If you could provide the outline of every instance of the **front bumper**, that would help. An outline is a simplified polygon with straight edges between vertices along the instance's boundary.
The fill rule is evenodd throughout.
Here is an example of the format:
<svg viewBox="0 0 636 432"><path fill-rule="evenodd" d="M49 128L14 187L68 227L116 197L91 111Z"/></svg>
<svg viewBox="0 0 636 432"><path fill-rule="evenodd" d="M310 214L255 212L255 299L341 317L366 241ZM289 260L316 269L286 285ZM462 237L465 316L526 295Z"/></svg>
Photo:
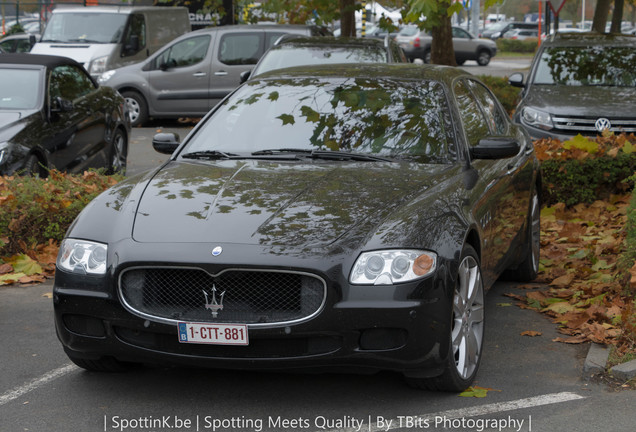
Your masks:
<svg viewBox="0 0 636 432"><path fill-rule="evenodd" d="M367 372L382 370L398 371L410 376L425 377L441 375L449 350L452 290L447 289L451 285L444 262L440 262L437 271L425 279L395 286L350 286L339 265L313 271L326 282L325 302L320 312L307 321L266 326L248 325L249 346L237 346L179 343L177 324L137 315L122 304L121 295L117 287L118 273L114 271L102 277L79 276L57 271L54 289L55 322L58 336L70 357L93 359L109 356L121 361L235 369L266 369L275 370L298 369L322 369ZM125 265L150 265L130 262ZM309 271L304 265L302 271Z"/></svg>

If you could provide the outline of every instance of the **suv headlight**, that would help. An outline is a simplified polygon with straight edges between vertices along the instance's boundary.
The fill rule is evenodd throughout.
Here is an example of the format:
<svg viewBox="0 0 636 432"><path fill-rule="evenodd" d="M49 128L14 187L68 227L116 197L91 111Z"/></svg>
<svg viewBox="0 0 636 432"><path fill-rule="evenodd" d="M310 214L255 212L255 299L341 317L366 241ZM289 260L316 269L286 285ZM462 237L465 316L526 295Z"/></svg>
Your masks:
<svg viewBox="0 0 636 432"><path fill-rule="evenodd" d="M104 73L106 70L106 66L108 58L108 56L103 56L93 60L90 65L89 72L89 74L94 75L98 75Z"/></svg>
<svg viewBox="0 0 636 432"><path fill-rule="evenodd" d="M100 243L83 240L72 239L68 238L63 240L61 245L56 263L57 267L64 271L75 273L93 275L102 275L106 273L107 265L107 245Z"/></svg>
<svg viewBox="0 0 636 432"><path fill-rule="evenodd" d="M7 158L8 160L8 143L4 142L0 142L0 167Z"/></svg>
<svg viewBox="0 0 636 432"><path fill-rule="evenodd" d="M421 250L380 250L382 251L366 252L362 253L356 261L351 272L350 279L350 283L354 284L377 285L390 285L407 282L423 277L434 272L436 268L437 255L435 253Z"/></svg>
<svg viewBox="0 0 636 432"><path fill-rule="evenodd" d="M529 125L539 127L546 130L553 129L554 127L551 116L549 113L532 108L528 107L523 107L521 115L523 122Z"/></svg>

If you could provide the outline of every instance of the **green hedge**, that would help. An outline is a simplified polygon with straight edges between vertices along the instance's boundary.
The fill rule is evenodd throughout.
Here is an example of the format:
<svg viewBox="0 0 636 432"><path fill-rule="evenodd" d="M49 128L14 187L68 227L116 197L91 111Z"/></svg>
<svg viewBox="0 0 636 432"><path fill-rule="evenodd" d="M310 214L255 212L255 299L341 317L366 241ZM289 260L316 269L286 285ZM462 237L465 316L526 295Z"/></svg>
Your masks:
<svg viewBox="0 0 636 432"><path fill-rule="evenodd" d="M531 54L535 53L538 47L538 41L536 38L523 40L516 40L510 39L500 38L496 40L497 48L499 52L509 52L516 53Z"/></svg>
<svg viewBox="0 0 636 432"><path fill-rule="evenodd" d="M581 203L591 203L599 199L606 199L612 194L625 193L633 188L633 180L629 180L636 170L636 153L626 154L622 153L614 157L604 156L581 160L544 160L541 165L543 180L543 200L546 205L551 205L562 202L569 206Z"/></svg>

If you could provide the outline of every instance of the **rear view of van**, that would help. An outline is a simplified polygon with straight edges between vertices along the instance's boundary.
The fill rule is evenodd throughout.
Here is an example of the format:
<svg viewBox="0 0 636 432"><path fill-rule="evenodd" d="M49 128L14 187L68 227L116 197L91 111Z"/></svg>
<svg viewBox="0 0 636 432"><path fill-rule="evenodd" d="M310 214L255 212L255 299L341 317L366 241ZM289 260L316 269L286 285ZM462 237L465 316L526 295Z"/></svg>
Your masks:
<svg viewBox="0 0 636 432"><path fill-rule="evenodd" d="M92 76L96 78L105 71L131 64L144 60L161 47L175 38L190 31L190 23L187 7L156 7L152 6L112 7L94 7L59 8L54 11L45 29L40 42L36 43L31 52L38 54L47 54L69 57L83 64Z"/></svg>

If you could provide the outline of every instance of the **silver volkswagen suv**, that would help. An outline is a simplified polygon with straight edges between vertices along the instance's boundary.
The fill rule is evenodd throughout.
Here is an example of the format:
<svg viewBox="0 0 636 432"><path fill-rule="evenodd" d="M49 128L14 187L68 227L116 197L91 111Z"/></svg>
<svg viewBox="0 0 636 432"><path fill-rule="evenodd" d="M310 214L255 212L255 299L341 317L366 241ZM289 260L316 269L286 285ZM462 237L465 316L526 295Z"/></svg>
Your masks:
<svg viewBox="0 0 636 432"><path fill-rule="evenodd" d="M553 138L565 141L576 135L595 135L607 129L616 133L636 133L636 45L636 36L589 33L557 33L544 42L534 57L527 82L521 73L513 73L509 78L510 85L522 88L521 100L512 119L525 127L534 139Z"/></svg>

